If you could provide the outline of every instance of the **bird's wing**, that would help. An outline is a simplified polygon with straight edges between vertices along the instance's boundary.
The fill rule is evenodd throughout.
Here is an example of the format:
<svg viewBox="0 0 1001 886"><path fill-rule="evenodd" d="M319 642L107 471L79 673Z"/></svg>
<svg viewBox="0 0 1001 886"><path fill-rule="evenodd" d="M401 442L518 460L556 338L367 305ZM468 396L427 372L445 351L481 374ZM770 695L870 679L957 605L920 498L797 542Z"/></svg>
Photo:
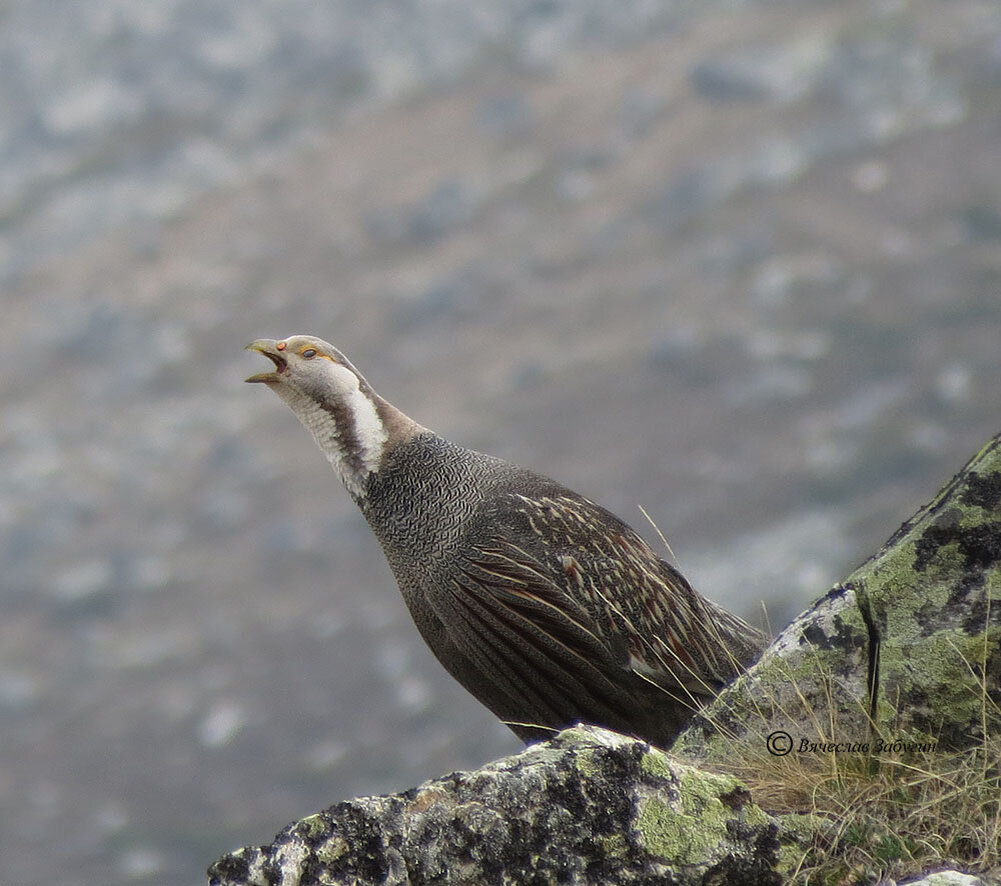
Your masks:
<svg viewBox="0 0 1001 886"><path fill-rule="evenodd" d="M699 597L680 573L656 555L639 535L601 507L572 493L539 497L512 494L483 524L492 527L489 540L479 539L453 588L460 610L502 627L512 641L520 639L519 650L528 646L568 676L593 678L594 663L601 662L648 680L684 703L695 705L741 671L753 629ZM605 681L616 676L604 671Z"/></svg>
<svg viewBox="0 0 1001 886"><path fill-rule="evenodd" d="M451 584L454 617L449 624L453 641L483 674L491 674L522 711L536 723L569 723L584 716L603 723L628 722L629 700L618 677L601 666L609 659L610 645L596 631L587 613L561 604L559 590L525 553L497 539L497 543L477 548L475 555L465 560ZM628 653L624 648L617 651L625 672Z"/></svg>

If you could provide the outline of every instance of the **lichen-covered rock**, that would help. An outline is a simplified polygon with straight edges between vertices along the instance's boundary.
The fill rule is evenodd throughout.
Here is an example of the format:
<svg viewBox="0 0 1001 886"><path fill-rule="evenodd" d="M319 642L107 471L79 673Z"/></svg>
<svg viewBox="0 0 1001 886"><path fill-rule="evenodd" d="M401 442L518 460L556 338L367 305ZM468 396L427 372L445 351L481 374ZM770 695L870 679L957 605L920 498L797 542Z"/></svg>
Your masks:
<svg viewBox="0 0 1001 886"><path fill-rule="evenodd" d="M647 744L593 727L579 727L473 772L458 772L398 795L350 800L288 826L270 846L244 849L222 859L209 870L211 886L305 886L309 884L515 884L538 883L595 884L779 883L777 823L752 802L746 790L732 777L707 773L680 763Z"/></svg>
<svg viewBox="0 0 1001 886"><path fill-rule="evenodd" d="M848 580L858 594L860 607L872 631L876 694L872 709L878 728L887 734L891 729L935 738L941 747L962 749L982 738L983 716L996 728L1001 692L1001 437L997 437L980 452L935 499L899 530L883 549Z"/></svg>
<svg viewBox="0 0 1001 886"><path fill-rule="evenodd" d="M989 731L998 731L1001 706L1001 435L979 452L928 505L907 521L877 553L797 619L780 636L748 673L727 689L693 720L671 749L687 759L731 760L741 744L759 751L777 734L794 750L803 742L898 742L933 745L942 750L967 748L981 740L985 722Z"/></svg>

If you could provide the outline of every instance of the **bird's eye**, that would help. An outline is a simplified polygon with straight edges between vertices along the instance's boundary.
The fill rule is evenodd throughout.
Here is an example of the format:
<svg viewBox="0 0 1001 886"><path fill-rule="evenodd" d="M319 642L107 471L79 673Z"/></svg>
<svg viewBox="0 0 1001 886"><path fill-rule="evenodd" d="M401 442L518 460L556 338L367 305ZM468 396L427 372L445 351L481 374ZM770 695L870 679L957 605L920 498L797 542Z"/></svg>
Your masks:
<svg viewBox="0 0 1001 886"><path fill-rule="evenodd" d="M301 351L301 356L306 359L311 359L316 356L317 352L314 348L308 348Z"/></svg>

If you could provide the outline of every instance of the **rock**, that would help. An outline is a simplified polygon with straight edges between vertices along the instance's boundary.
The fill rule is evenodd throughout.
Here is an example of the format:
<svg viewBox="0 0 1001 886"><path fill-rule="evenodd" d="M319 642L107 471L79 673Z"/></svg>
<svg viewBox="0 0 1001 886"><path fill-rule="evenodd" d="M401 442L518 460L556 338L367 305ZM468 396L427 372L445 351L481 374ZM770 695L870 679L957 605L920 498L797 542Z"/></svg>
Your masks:
<svg viewBox="0 0 1001 886"><path fill-rule="evenodd" d="M917 880L909 881L907 886L991 886L998 881L994 878L982 878L954 870L942 870L930 874Z"/></svg>
<svg viewBox="0 0 1001 886"><path fill-rule="evenodd" d="M772 733L786 732L797 746L801 741L904 741L935 744L939 750L963 750L982 741L984 724L991 733L1001 727L1001 604L1001 435L979 452L934 500L903 525L878 552L783 631L759 662L700 713L672 749L677 753L700 760L727 759L734 753L734 739L760 749Z"/></svg>
<svg viewBox="0 0 1001 886"><path fill-rule="evenodd" d="M240 850L216 863L209 872L211 886L296 886L300 884L513 883L544 882L587 883L768 884L781 882L773 870L778 857L777 822L756 806L735 778L703 772L674 760L645 743L594 727L579 727L473 772L458 772L398 795L350 800L287 827L270 846Z"/></svg>

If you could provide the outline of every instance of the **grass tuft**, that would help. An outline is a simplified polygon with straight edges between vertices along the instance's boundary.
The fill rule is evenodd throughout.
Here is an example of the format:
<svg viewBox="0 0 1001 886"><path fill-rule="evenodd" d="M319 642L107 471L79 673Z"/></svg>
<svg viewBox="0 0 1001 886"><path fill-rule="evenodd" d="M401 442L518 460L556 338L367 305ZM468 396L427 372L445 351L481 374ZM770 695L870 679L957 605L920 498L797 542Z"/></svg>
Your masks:
<svg viewBox="0 0 1001 886"><path fill-rule="evenodd" d="M972 872L991 871L1001 866L1001 737L995 727L1001 720L1001 710L988 693L982 664L964 661L977 682L971 681L971 691L978 691L982 711L979 732L962 751L939 751L935 737L899 735L881 741L874 728L865 750L846 753L819 750L774 757L744 740L732 739L734 764L718 767L741 779L760 808L797 824L784 861L789 883L829 886L897 880L947 865ZM807 718L819 742L833 742L839 731L833 704L824 711L811 711Z"/></svg>

